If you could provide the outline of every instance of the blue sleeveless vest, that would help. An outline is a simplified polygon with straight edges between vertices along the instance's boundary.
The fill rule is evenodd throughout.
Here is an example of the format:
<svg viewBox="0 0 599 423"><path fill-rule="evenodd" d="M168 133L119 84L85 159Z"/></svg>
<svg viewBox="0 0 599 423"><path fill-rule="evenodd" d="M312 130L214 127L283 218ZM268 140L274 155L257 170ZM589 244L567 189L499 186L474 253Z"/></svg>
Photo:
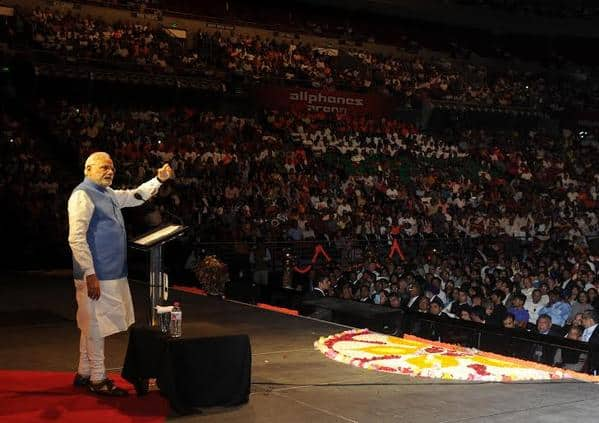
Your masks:
<svg viewBox="0 0 599 423"><path fill-rule="evenodd" d="M96 275L99 280L119 279L127 276L128 272L127 265L127 239L123 216L112 192L86 178L73 191L83 190L88 195L95 207L89 225L87 233L87 240L92 256ZM75 279L83 279L85 273L73 257L73 271Z"/></svg>

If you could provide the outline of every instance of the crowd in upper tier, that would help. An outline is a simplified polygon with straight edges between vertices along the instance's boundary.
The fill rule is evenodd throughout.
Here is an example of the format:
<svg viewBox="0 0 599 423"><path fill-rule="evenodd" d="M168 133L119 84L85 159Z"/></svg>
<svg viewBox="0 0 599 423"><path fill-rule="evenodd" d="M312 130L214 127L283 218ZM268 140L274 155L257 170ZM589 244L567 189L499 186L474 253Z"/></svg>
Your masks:
<svg viewBox="0 0 599 423"><path fill-rule="evenodd" d="M31 39L35 46L78 61L85 59L134 66L147 71L188 74L207 73L220 75L226 80L235 75L244 77L247 83L263 83L276 79L315 87L336 88L384 93L398 97L401 104L412 105L433 99L483 107L514 107L547 112L581 108L599 104L599 81L588 71L571 74L550 74L543 71L520 70L517 66L507 66L499 69L441 57L433 58L410 54L387 56L356 47L340 49L304 43L300 40L270 39L236 33L225 34L201 32L195 35L195 46L188 50L180 41L161 28L134 22L107 23L98 18L63 13L49 9L36 9L28 19L31 29Z"/></svg>

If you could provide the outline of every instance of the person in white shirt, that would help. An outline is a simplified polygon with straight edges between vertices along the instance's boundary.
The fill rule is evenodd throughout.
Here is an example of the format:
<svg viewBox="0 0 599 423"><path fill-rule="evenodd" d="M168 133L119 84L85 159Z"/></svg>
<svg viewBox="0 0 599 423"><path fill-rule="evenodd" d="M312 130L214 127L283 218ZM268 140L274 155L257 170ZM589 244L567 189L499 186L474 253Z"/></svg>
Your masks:
<svg viewBox="0 0 599 423"><path fill-rule="evenodd" d="M158 176L132 190L114 190L110 188L115 174L113 162L107 153L95 152L87 158L84 168L85 180L73 190L68 202L69 230L68 240L72 253L77 305L77 323L81 332L79 366L73 385L80 387L86 387L93 393L110 396L122 396L128 394L106 377L104 359L104 340L107 336L126 330L134 321L133 305L128 284L126 259L127 241L121 208L139 206L157 192L161 184L173 176L173 172L168 163L158 170Z"/></svg>
<svg viewBox="0 0 599 423"><path fill-rule="evenodd" d="M525 302L524 307L529 313L529 321L535 324L539 316L539 312L547 303L543 301L541 292L539 289L535 289L532 293L532 296Z"/></svg>

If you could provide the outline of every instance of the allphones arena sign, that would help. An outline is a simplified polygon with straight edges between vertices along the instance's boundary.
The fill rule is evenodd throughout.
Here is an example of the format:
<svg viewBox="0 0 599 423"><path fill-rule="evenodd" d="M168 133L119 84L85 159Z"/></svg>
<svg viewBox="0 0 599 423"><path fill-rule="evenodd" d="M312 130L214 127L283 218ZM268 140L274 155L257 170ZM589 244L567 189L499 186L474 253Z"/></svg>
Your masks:
<svg viewBox="0 0 599 423"><path fill-rule="evenodd" d="M391 98L386 96L371 94L365 94L334 90L276 87L261 87L256 90L256 99L263 107L282 110L289 110L345 114L378 117L386 115L392 111L393 105Z"/></svg>

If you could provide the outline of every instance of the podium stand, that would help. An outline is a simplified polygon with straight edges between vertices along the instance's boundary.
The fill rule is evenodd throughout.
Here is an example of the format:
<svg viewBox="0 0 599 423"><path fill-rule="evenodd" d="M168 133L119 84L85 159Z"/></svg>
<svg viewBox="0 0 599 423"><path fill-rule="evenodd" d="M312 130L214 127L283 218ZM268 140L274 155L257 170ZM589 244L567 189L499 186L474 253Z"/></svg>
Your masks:
<svg viewBox="0 0 599 423"><path fill-rule="evenodd" d="M180 225L168 224L144 234L130 241L130 246L135 249L149 252L150 256L149 279L149 289L150 309L148 315L148 323L152 326L158 326L157 314L155 306L159 304L161 300L167 301L168 297L168 281L167 277L162 270L162 246L170 241L183 235L187 227Z"/></svg>

